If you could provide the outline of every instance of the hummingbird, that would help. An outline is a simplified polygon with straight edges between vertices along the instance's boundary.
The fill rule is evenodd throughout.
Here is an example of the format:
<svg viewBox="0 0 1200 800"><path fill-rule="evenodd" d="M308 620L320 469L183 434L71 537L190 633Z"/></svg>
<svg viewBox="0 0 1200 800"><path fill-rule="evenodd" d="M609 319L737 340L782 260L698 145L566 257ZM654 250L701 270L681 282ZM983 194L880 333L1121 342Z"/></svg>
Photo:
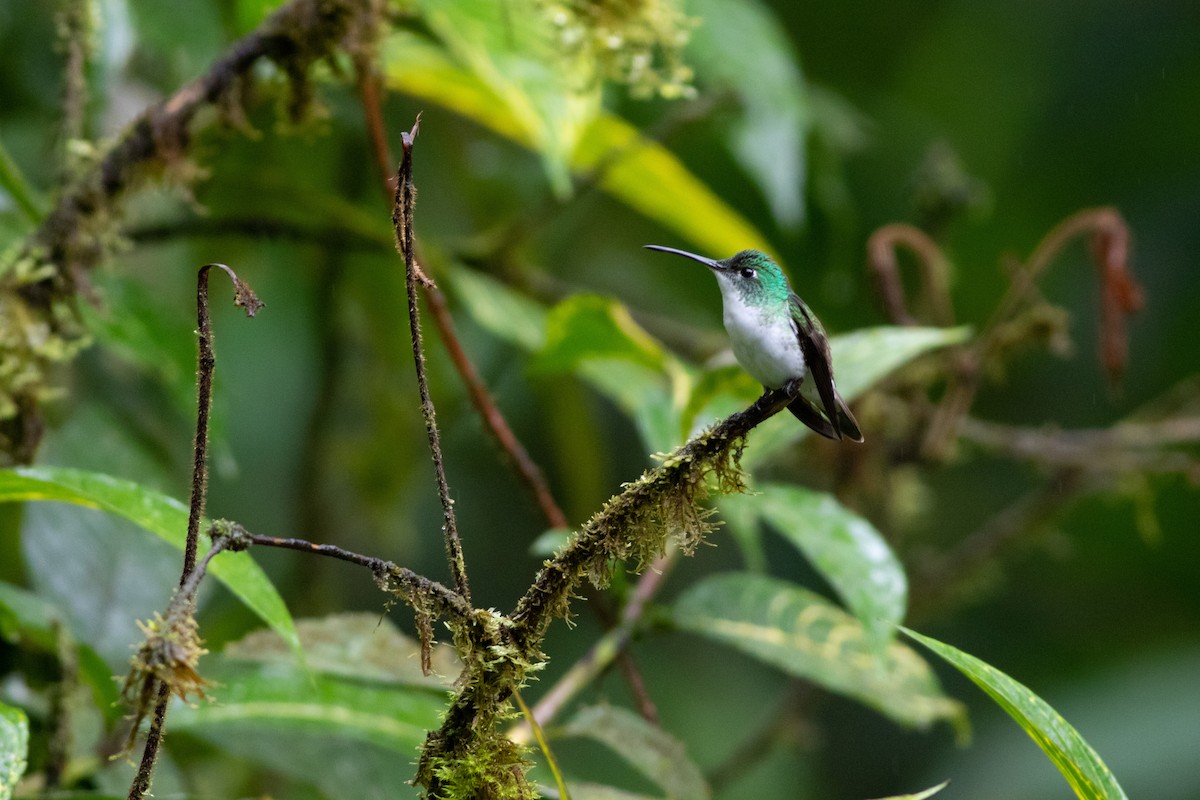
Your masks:
<svg viewBox="0 0 1200 800"><path fill-rule="evenodd" d="M645 245L646 249L676 254L703 264L715 273L723 298L723 320L735 357L742 367L768 390L805 388L804 378L811 373L816 398L799 393L787 409L809 428L830 439L864 441L857 422L836 389L828 340L822 325L803 300L794 292L781 268L765 253L755 250L743 250L724 260L715 260L682 250L656 245Z"/></svg>

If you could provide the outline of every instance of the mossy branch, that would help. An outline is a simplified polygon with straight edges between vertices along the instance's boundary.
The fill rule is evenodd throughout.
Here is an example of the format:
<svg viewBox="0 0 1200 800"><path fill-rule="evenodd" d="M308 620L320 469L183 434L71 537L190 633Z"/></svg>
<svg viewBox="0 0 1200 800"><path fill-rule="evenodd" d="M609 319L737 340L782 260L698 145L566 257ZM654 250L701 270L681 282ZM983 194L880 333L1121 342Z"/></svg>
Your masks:
<svg viewBox="0 0 1200 800"><path fill-rule="evenodd" d="M466 667L459 690L440 729L428 734L415 780L426 788L431 798L532 796L524 778L524 763L519 747L497 730L497 724L510 716L507 704L513 689L545 661L539 647L551 622L568 614L569 601L585 578L600 586L608 581L611 559L630 559L643 568L663 551L670 536L686 551L692 550L712 527L709 510L699 503L712 491L727 493L743 489L739 460L749 431L784 408L795 396L784 389L767 392L748 408L729 417L664 457L661 464L628 485L578 531L570 543L543 567L511 616L477 610L467 626L451 624Z"/></svg>
<svg viewBox="0 0 1200 800"><path fill-rule="evenodd" d="M685 552L692 551L712 525L706 520L710 512L698 503L710 493L710 475L719 493L730 493L743 489L739 461L748 432L785 407L795 395L781 389L767 392L748 408L736 413L684 444L612 499L578 531L565 548L547 562L512 614L518 636L538 642L554 618L565 615L569 599L585 576L600 587L607 583L610 559L632 559L644 566L663 551L668 534L676 538Z"/></svg>
<svg viewBox="0 0 1200 800"><path fill-rule="evenodd" d="M312 96L306 77L309 66L341 49L353 49L369 38L372 3L367 0L294 0L281 7L252 32L235 43L206 72L164 100L145 109L112 144L97 163L67 186L33 237L33 245L40 247L64 280L76 269L93 267L105 252L93 236L95 224L111 218L115 201L148 169L165 166L181 157L190 145L190 124L201 109L212 106L238 113L230 104L236 104L255 64L265 58L275 62L290 80L292 93L288 111L295 117L303 116Z"/></svg>

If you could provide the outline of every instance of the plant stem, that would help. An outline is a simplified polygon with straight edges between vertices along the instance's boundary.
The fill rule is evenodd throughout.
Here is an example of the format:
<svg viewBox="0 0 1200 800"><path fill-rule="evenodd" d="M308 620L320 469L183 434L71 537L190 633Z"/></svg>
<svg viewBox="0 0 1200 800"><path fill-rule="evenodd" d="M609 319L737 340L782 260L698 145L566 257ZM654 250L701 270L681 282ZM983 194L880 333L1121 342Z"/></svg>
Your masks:
<svg viewBox="0 0 1200 800"><path fill-rule="evenodd" d="M417 265L414 252L413 211L415 193L412 177L412 152L415 138L419 131L420 114L411 130L402 134L403 157L397 174L392 216L398 249L404 258L410 334L422 414L424 418L444 520L443 532L451 573L457 590L467 604L471 604L470 593L461 542L458 532L456 518L446 476L435 409L429 390L420 327L420 318L416 287L419 280L423 284L429 282Z"/></svg>
<svg viewBox="0 0 1200 800"><path fill-rule="evenodd" d="M231 268L223 264L211 263L199 268L197 282L197 314L199 333L198 358L198 402L196 431L193 444L193 468L184 559L176 601L182 596L194 595L203 570L196 571L196 557L199 535L199 526L205 507L208 475L206 458L213 375L215 368L215 355L212 344L213 337L208 302L208 274L214 266L223 270L234 284L236 305L243 307L248 317L253 317L263 305L246 284L241 281ZM154 713L139 767L130 788L129 800L139 800L149 791L159 748L162 740L171 687L160 680ZM217 545L206 556L203 566L224 546Z"/></svg>

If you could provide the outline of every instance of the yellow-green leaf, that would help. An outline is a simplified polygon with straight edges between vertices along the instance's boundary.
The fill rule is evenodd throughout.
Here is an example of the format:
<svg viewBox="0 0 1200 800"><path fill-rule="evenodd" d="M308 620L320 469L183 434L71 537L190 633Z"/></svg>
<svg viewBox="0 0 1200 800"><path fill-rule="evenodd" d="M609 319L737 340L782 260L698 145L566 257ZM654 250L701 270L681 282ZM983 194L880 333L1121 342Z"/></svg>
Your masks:
<svg viewBox="0 0 1200 800"><path fill-rule="evenodd" d="M834 692L856 699L906 726L922 728L942 719L960 726L966 721L962 705L944 695L932 670L914 650L893 640L881 654L874 646L860 621L821 597L794 584L768 576L742 573L726 573L706 579L687 590L675 605L673 617L678 627L736 648L794 676L804 678Z"/></svg>
<svg viewBox="0 0 1200 800"><path fill-rule="evenodd" d="M583 62L567 58L555 39L558 35L545 8L529 0L417 0L423 19L459 64L467 68L506 107L512 123L522 132L522 137L541 155L552 186L561 197L570 194L570 157L581 134L600 109L601 84L585 71Z"/></svg>
<svg viewBox="0 0 1200 800"><path fill-rule="evenodd" d="M630 123L600 110L578 134L567 165L578 175L597 174L602 190L691 243L694 248L708 252L730 254L746 247L768 249L767 237L689 171L667 148L641 135ZM389 85L398 91L428 100L472 120L529 149L540 150L540 140L498 90L461 65L442 48L427 39L408 32L398 32L387 39L382 49L385 74Z"/></svg>

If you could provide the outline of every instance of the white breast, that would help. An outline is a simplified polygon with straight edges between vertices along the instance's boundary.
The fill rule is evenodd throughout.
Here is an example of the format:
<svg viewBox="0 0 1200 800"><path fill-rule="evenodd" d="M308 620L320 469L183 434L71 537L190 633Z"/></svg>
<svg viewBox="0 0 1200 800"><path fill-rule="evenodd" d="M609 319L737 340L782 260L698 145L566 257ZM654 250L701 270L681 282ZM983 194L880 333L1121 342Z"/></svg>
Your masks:
<svg viewBox="0 0 1200 800"><path fill-rule="evenodd" d="M805 362L787 307L768 311L745 304L734 286L727 289L724 279L720 281L724 302L723 319L735 357L744 369L767 388L781 388L790 380L805 377Z"/></svg>

